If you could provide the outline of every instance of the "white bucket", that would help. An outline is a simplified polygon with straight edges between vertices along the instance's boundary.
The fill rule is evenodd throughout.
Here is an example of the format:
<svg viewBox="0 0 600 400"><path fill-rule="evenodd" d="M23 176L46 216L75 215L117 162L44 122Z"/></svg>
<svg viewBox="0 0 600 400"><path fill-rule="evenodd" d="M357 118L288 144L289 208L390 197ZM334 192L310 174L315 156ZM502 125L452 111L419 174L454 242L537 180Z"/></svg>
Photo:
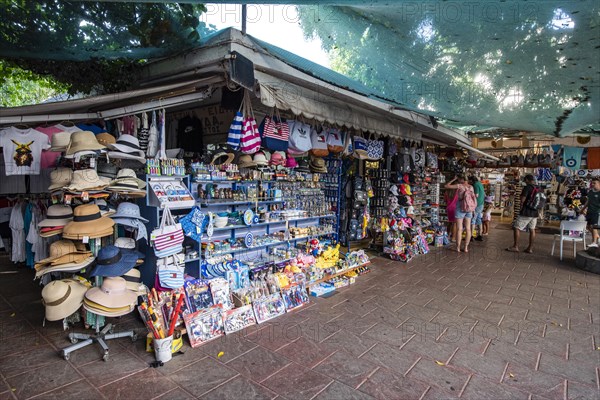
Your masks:
<svg viewBox="0 0 600 400"><path fill-rule="evenodd" d="M173 337L172 335L168 337L163 339L154 339L153 344L155 355L157 361L167 362L172 359L172 352L171 350L173 341Z"/></svg>

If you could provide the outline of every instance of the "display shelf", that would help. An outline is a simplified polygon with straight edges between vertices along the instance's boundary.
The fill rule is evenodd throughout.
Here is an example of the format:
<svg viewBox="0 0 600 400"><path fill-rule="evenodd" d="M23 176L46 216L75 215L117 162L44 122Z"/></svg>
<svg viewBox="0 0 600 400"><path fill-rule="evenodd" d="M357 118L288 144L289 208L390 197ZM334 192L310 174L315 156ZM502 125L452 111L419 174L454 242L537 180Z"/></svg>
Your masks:
<svg viewBox="0 0 600 400"><path fill-rule="evenodd" d="M186 258L185 263L190 263L195 262L200 260L200 257L197 257L193 258L187 259Z"/></svg>
<svg viewBox="0 0 600 400"><path fill-rule="evenodd" d="M238 229L250 228L260 226L264 226L284 223L289 222L297 222L315 219L324 218L328 218L335 217L335 214L331 214L327 215L317 216L298 218L296 219L280 220L274 221L264 222L248 225L237 225L227 226L219 228L214 228L214 232L224 231Z"/></svg>
<svg viewBox="0 0 600 400"><path fill-rule="evenodd" d="M307 288L325 282L329 280L345 274L361 267L367 266L367 265L371 264L370 260L369 262L351 267L348 268L343 271L336 273L337 274L328 275L324 277L323 278L313 282L307 283Z"/></svg>
<svg viewBox="0 0 600 400"><path fill-rule="evenodd" d="M201 207L220 206L233 206L237 205L256 204L272 204L281 203L289 200L248 200L244 201L220 202L202 202L202 201L195 203Z"/></svg>
<svg viewBox="0 0 600 400"><path fill-rule="evenodd" d="M252 251L257 250L264 248L281 245L290 242L294 242L307 239L313 237L318 237L330 235L335 234L335 232L329 232L320 234L304 236L296 238L291 238L287 240L273 242L257 246L247 247L232 250L228 251L222 251L214 253L208 253L207 256L210 257L217 257L229 254L234 254Z"/></svg>

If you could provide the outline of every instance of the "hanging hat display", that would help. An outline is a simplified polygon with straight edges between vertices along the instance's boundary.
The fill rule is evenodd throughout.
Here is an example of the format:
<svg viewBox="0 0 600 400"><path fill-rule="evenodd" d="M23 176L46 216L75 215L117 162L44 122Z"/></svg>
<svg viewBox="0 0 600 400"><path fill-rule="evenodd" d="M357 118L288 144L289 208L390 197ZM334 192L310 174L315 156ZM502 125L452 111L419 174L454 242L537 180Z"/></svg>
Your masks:
<svg viewBox="0 0 600 400"><path fill-rule="evenodd" d="M50 172L50 184L47 190L51 192L53 191L62 189L64 187L69 185L73 178L73 171L69 168L58 168Z"/></svg>
<svg viewBox="0 0 600 400"><path fill-rule="evenodd" d="M115 144L117 142L116 141L115 137L108 133L104 132L103 133L99 133L96 137L97 141L102 145L109 147L109 145Z"/></svg>
<svg viewBox="0 0 600 400"><path fill-rule="evenodd" d="M310 168L311 171L317 173L327 173L327 169L324 158L311 156L309 164Z"/></svg>
<svg viewBox="0 0 600 400"><path fill-rule="evenodd" d="M75 272L87 267L94 262L94 258L91 252L84 250L79 250L72 241L63 239L55 242L50 245L48 258L41 260L35 264L36 279L50 272Z"/></svg>
<svg viewBox="0 0 600 400"><path fill-rule="evenodd" d="M106 277L103 281L101 287L96 287L88 290L85 295L84 300L84 308L89 311L95 314L114 317L124 315L134 310L134 306L137 300L137 294L127 289L126 282L122 277Z"/></svg>
<svg viewBox="0 0 600 400"><path fill-rule="evenodd" d="M66 150L69 145L71 137L71 132L61 131L63 132L58 132L54 134L51 139L51 146L50 151L57 152L62 152Z"/></svg>
<svg viewBox="0 0 600 400"><path fill-rule="evenodd" d="M68 185L64 187L65 190L76 191L100 191L106 188L109 184L108 179L104 178L98 176L97 172L93 169L83 169L85 170L74 171L73 176L71 181Z"/></svg>
<svg viewBox="0 0 600 400"><path fill-rule="evenodd" d="M114 221L111 219L106 217L102 217L99 207L94 204L85 204L79 206L74 209L74 215L73 220L66 225L63 230L63 237L69 239L75 239L80 240L85 237L92 238L98 238L111 235L113 232Z"/></svg>
<svg viewBox="0 0 600 400"><path fill-rule="evenodd" d="M253 160L251 155L244 154L239 157L238 164L239 168L251 168L256 166L257 165Z"/></svg>
<svg viewBox="0 0 600 400"><path fill-rule="evenodd" d="M105 149L106 147L98 142L95 135L90 131L78 131L72 133L70 137L70 141L68 146L66 150L66 155L72 155L79 152L86 151L92 151Z"/></svg>
<svg viewBox="0 0 600 400"><path fill-rule="evenodd" d="M109 217L115 214L116 213L115 209L110 206L104 199L94 199L93 204L97 205L99 208L102 216L105 217Z"/></svg>
<svg viewBox="0 0 600 400"><path fill-rule="evenodd" d="M48 207L46 218L38 223L38 227L40 230L40 236L47 237L62 233L62 230L65 225L72 220L73 215L73 211L70 206L66 205L56 204Z"/></svg>
<svg viewBox="0 0 600 400"><path fill-rule="evenodd" d="M124 274L136 265L138 259L137 255L132 252L128 252L122 251L118 246L110 245L101 248L98 253L96 261L96 266L90 276L116 277Z"/></svg>
<svg viewBox="0 0 600 400"><path fill-rule="evenodd" d="M45 318L49 321L55 321L63 319L73 314L81 307L85 294L88 289L85 285L76 280L69 279L53 281L46 285L42 291L42 302L45 308Z"/></svg>
<svg viewBox="0 0 600 400"><path fill-rule="evenodd" d="M126 281L126 285L127 289L139 295L141 295L147 292L146 286L142 283L141 278L141 274L139 270L135 268L133 268L127 272L121 277Z"/></svg>

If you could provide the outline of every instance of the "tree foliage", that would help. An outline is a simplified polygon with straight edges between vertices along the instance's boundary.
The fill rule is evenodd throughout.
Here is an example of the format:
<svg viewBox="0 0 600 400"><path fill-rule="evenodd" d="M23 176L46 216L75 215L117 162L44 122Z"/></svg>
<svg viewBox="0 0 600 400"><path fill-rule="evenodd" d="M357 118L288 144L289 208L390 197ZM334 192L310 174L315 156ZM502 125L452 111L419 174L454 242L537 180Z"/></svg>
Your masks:
<svg viewBox="0 0 600 400"><path fill-rule="evenodd" d="M14 65L43 76L50 75L60 82L67 84L71 93L96 91L104 93L126 90L132 83L132 77L136 70L145 60L170 55L198 44L201 36L216 29L201 22L199 16L207 10L203 4L154 3L96 2L56 0L39 1L23 0L0 0L0 57Z"/></svg>
<svg viewBox="0 0 600 400"><path fill-rule="evenodd" d="M68 85L62 84L50 77L46 76L42 76L20 68L13 66L6 62L0 61L0 107L14 107L24 105L37 104L59 94L64 93L68 90Z"/></svg>

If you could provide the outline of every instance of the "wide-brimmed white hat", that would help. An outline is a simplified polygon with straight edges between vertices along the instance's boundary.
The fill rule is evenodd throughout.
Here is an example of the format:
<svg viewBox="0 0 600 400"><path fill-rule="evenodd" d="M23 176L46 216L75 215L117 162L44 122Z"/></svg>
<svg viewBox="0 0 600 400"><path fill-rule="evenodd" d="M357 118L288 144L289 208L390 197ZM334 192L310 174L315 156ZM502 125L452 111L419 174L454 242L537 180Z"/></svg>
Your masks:
<svg viewBox="0 0 600 400"><path fill-rule="evenodd" d="M113 151L109 151L108 154L109 158L124 159L129 159L136 160L141 163L145 163L145 154L140 147L139 140L135 137L129 134L125 134L120 136L114 144L108 144L108 148Z"/></svg>
<svg viewBox="0 0 600 400"><path fill-rule="evenodd" d="M64 226L72 220L73 215L73 211L71 207L67 205L57 204L48 207L46 218L40 222L39 221L38 228L47 227L57 227Z"/></svg>
<svg viewBox="0 0 600 400"><path fill-rule="evenodd" d="M126 281L121 277L105 277L101 287L96 287L87 291L84 298L84 309L100 315L111 316L118 316L126 314L132 311L137 300L137 294L127 289Z"/></svg>
<svg viewBox="0 0 600 400"><path fill-rule="evenodd" d="M74 313L81 307L85 294L88 289L85 285L76 280L66 279L53 281L46 285L42 291L42 301L45 307L45 318L50 321L55 321L63 319Z"/></svg>

